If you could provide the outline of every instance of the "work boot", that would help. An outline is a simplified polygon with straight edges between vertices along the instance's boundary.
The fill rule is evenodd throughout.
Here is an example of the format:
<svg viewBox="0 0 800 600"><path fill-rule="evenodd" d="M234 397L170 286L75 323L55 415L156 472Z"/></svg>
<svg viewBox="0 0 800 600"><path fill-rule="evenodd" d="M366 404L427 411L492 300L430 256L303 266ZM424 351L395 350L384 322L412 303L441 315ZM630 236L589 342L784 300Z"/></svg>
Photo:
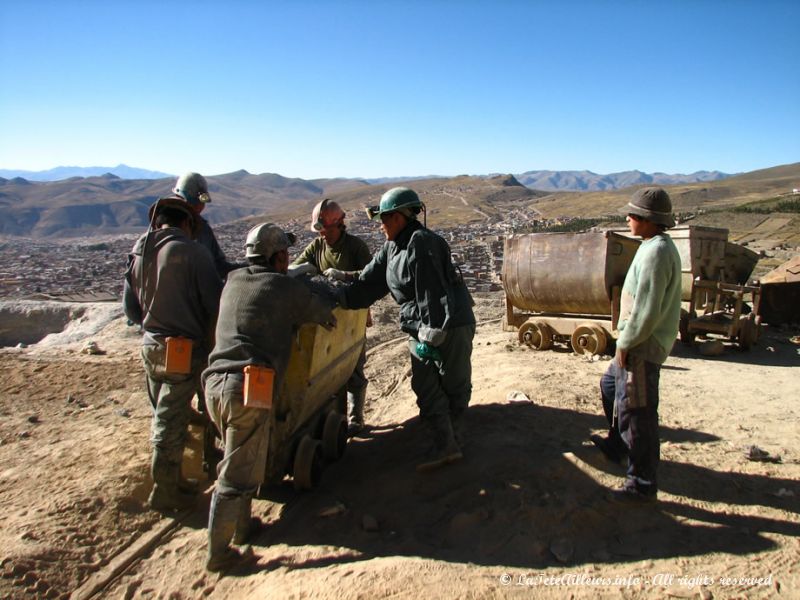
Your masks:
<svg viewBox="0 0 800 600"><path fill-rule="evenodd" d="M457 410L455 411L451 411L450 418L455 440L458 445L463 448L466 441L465 422L464 415L466 411L464 410Z"/></svg>
<svg viewBox="0 0 800 600"><path fill-rule="evenodd" d="M266 524L258 517L253 517L251 512L252 500L252 496L247 495L241 497L239 502L239 513L235 531L233 537L233 544L239 546L249 543L257 535L266 528Z"/></svg>
<svg viewBox="0 0 800 600"><path fill-rule="evenodd" d="M209 513L208 536L208 547L206 569L211 572L222 572L251 562L254 557L251 547L245 547L242 551L229 546L236 531L240 513L240 497L223 497L215 490L212 495Z"/></svg>
<svg viewBox="0 0 800 600"><path fill-rule="evenodd" d="M364 427L364 409L366 394L366 386L354 392L347 392L348 418L348 436L353 436L360 432Z"/></svg>
<svg viewBox="0 0 800 600"><path fill-rule="evenodd" d="M608 460L616 464L621 464L623 460L628 456L628 452L627 448L622 440L611 435L604 437L594 434L589 437L592 442L604 455Z"/></svg>
<svg viewBox="0 0 800 600"><path fill-rule="evenodd" d="M610 500L623 504L634 505L642 505L651 504L657 501L657 487L654 485L637 485L634 480L628 479L620 488L609 491L608 496Z"/></svg>
<svg viewBox="0 0 800 600"><path fill-rule="evenodd" d="M417 465L416 470L419 472L427 472L458 461L462 459L463 455L461 449L455 439L452 424L449 415L436 415L426 419L428 426L432 431L434 444L432 452L423 461Z"/></svg>
<svg viewBox="0 0 800 600"><path fill-rule="evenodd" d="M195 505L195 496L181 491L179 484L180 465L167 459L162 452L155 450L153 456L151 471L154 483L148 502L153 510L159 511L184 510Z"/></svg>
<svg viewBox="0 0 800 600"><path fill-rule="evenodd" d="M199 486L200 488L199 480L194 478L186 478L180 475L178 481L178 489L184 494L196 496L199 492Z"/></svg>

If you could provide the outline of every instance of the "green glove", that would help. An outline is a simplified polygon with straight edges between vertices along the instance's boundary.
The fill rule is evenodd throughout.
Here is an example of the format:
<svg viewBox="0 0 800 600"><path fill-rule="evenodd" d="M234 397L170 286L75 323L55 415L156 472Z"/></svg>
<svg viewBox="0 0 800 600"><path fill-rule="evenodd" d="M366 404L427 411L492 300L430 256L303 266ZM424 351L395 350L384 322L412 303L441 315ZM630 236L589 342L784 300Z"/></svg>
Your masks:
<svg viewBox="0 0 800 600"><path fill-rule="evenodd" d="M423 360L427 360L442 361L442 357L440 351L435 347L431 346L425 342L418 342L416 345L416 353L419 358Z"/></svg>

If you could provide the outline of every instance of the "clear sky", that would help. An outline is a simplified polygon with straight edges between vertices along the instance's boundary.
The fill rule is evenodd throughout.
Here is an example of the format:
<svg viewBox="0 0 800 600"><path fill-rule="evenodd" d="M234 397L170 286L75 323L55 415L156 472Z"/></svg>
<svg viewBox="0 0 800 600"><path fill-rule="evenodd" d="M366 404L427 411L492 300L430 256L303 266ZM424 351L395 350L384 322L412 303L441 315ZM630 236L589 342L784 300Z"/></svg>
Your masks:
<svg viewBox="0 0 800 600"><path fill-rule="evenodd" d="M516 1L424 0L304 1L1 0L0 5L0 168L42 170L58 166L113 166L119 163L172 173L194 170L211 175L242 169L306 178L516 173L537 169L687 173L702 169L740 172L800 161L800 0Z"/></svg>

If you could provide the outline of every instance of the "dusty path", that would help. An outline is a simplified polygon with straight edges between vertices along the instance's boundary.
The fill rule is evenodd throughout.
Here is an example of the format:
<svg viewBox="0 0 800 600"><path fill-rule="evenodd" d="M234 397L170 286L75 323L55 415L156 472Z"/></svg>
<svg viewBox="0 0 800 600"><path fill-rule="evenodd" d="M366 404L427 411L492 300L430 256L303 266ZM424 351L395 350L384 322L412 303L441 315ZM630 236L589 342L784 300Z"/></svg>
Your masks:
<svg viewBox="0 0 800 600"><path fill-rule="evenodd" d="M367 370L371 378L367 416L373 431L353 441L343 460L330 466L316 492L297 495L288 485L271 490L271 499L256 502L256 511L273 524L254 544L260 559L252 571L218 579L203 572L206 515L202 506L185 524L102 593L100 597L129 598L526 598L799 597L800 593L800 465L798 348L787 340L798 332L773 332L750 354L731 349L717 359L702 359L692 350L679 346L662 374L662 455L660 503L654 508L623 509L606 500L605 488L619 483L622 469L603 460L586 441L589 433L604 427L595 387L607 360L590 361L561 349L540 353L518 347L513 336L492 323L479 328L474 347L474 392L464 461L434 474L420 475L413 468L426 446L426 437L417 421L404 342L387 343L371 352ZM149 411L141 385L136 336L117 321L95 338L108 354L91 358L77 353L77 347L0 353L0 451L2 486L0 597L64 597L135 540L165 522L146 509ZM374 340L385 341L397 335L396 325L379 310ZM781 457L781 463L750 462L744 455L751 444ZM500 302L488 301L478 307L483 318L497 311ZM509 401L513 391L524 393L531 401ZM732 584L724 578L752 578L751 582Z"/></svg>

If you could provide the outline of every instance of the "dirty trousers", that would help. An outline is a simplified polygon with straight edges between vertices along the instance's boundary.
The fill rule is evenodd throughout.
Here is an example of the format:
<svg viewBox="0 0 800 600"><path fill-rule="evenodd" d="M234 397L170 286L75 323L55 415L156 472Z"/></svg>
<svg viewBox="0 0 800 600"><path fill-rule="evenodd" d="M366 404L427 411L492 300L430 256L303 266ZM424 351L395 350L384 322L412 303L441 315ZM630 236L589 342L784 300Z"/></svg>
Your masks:
<svg viewBox="0 0 800 600"><path fill-rule="evenodd" d="M601 379L600 385L602 398L607 417L609 416L609 408L613 407L614 417L610 423L616 423L620 437L628 448L629 458L626 486L633 487L644 493L655 493L657 489L657 470L660 459L660 445L658 419L659 385L661 365L646 361L634 355L628 354L626 368L620 368L614 358Z"/></svg>
<svg viewBox="0 0 800 600"><path fill-rule="evenodd" d="M240 373L213 373L206 378L205 387L206 400L209 417L220 431L224 445L224 457L217 466L216 492L226 498L245 496L252 496L264 479L269 439L269 410L243 407L243 390L244 376Z"/></svg>
<svg viewBox="0 0 800 600"><path fill-rule="evenodd" d="M367 386L368 380L364 372L366 360L366 339L362 346L360 354L354 370L346 384L346 391L352 393L356 393Z"/></svg>
<svg viewBox="0 0 800 600"><path fill-rule="evenodd" d="M471 356L475 325L471 324L449 330L444 342L438 348L443 360L437 361L420 359L416 354L417 339L409 338L409 347L411 358L411 386L416 396L421 418L426 419L442 415L448 415L452 418L457 418L467 409L471 396Z"/></svg>
<svg viewBox="0 0 800 600"><path fill-rule="evenodd" d="M181 375L166 374L164 369L165 359L165 347L160 345L143 345L141 352L146 374L147 390L153 413L151 432L151 440L153 447L171 463L181 464L191 411L191 401L198 386L201 371L206 361L205 353L193 352L190 374Z"/></svg>

